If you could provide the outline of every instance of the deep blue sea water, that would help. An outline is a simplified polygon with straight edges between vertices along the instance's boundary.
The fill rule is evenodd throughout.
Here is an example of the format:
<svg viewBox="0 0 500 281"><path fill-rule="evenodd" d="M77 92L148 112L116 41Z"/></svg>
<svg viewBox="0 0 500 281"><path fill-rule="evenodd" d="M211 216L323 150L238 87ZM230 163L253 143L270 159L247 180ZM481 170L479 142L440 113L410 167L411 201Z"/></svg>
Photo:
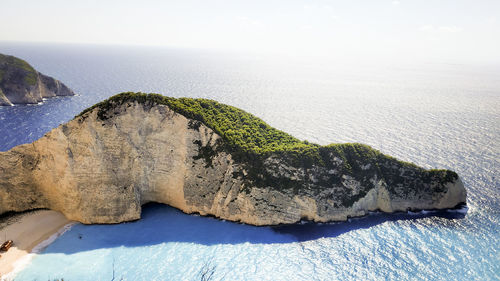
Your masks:
<svg viewBox="0 0 500 281"><path fill-rule="evenodd" d="M145 206L141 221L114 225L76 225L48 247L17 275L16 280L45 280L59 278L66 280L111 280L114 273L117 280L200 280L203 270L213 271L215 280L500 280L500 65L472 65L437 63L356 63L282 58L244 54L161 48L76 45L43 45L0 43L0 52L18 56L28 61L38 70L59 79L77 92L79 96L49 99L43 105L0 107L0 152L38 139L51 129L71 119L86 107L122 91L158 92L165 95L210 98L248 110L273 126L303 139L322 144L334 142L362 142L401 159L429 168L448 168L458 172L468 191L468 210L466 214L446 212L423 214L375 215L338 224L307 224L284 227L255 227L184 214L170 207L159 205Z"/></svg>

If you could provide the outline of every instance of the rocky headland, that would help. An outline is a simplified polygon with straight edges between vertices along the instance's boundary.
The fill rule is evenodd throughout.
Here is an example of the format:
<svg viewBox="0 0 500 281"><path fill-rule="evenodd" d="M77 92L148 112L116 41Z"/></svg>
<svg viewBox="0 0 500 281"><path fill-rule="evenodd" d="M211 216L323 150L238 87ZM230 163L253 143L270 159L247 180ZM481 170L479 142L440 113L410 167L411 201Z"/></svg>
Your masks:
<svg viewBox="0 0 500 281"><path fill-rule="evenodd" d="M7 55L0 54L0 106L4 105L23 104L36 104L43 101L43 98L48 98L58 96L73 96L74 92L58 80L43 74L37 71L25 61L16 57Z"/></svg>
<svg viewBox="0 0 500 281"><path fill-rule="evenodd" d="M319 222L342 221L378 210L389 213L398 211L453 208L466 202L466 191L457 173L447 170L427 170L410 163L400 161L362 144L334 144L323 146L302 141L271 127L258 118L237 108L206 99L170 98L155 94L122 93L89 108L69 122L54 129L35 142L15 147L9 151L0 152L0 213L45 208L62 212L67 218L85 223L116 223L140 219L142 205L151 202L165 203L188 213L196 213L256 225L290 224L303 220Z"/></svg>

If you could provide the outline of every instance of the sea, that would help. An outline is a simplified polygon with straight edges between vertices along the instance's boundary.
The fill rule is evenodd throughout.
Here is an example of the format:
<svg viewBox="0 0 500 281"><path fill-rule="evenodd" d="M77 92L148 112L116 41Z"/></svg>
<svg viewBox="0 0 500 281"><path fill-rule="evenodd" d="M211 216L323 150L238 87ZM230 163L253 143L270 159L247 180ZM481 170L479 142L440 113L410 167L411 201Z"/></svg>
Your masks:
<svg viewBox="0 0 500 281"><path fill-rule="evenodd" d="M382 280L500 280L500 63L455 63L444 61L355 61L242 53L222 51L158 47L12 43L0 41L0 53L14 55L26 60L39 71L62 81L76 92L78 96L49 99L39 105L0 107L0 151L37 140L53 128L69 120L86 108L115 94L126 91L152 92L174 97L197 97L213 99L248 111L275 127L301 139L320 144L355 142L367 144L385 153L427 168L451 169L459 174L468 192L467 208L451 211L386 214L377 213L340 223L320 224L308 222L288 226L258 227L183 213L167 205L149 204L143 207L142 220L114 225L90 225L76 224L41 251L15 276L14 280Z"/></svg>

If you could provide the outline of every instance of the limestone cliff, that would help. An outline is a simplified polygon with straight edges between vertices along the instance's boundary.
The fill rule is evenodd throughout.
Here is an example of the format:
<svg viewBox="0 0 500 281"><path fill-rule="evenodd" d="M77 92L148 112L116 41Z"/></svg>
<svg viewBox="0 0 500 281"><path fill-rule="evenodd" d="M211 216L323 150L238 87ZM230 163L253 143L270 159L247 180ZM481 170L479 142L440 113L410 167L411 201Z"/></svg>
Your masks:
<svg viewBox="0 0 500 281"><path fill-rule="evenodd" d="M386 212L426 209L452 208L466 202L466 192L459 177L453 172L444 170L425 170L412 164L399 161L362 144L337 144L322 146L300 141L267 125L257 118L236 108L201 99L176 99L153 95L125 93L114 97L87 110L71 121L56 128L34 143L17 146L9 151L0 153L0 213L41 208L48 208L62 212L67 218L85 223L116 223L139 219L142 205L149 202L165 203L188 213L196 213L257 225L292 223L305 219L320 222L345 220L350 217L366 215L368 211L380 210ZM244 133L236 129L240 126L250 133L242 139L247 143L260 142L260 146L242 147L239 141Z"/></svg>
<svg viewBox="0 0 500 281"><path fill-rule="evenodd" d="M35 104L43 101L43 98L48 98L58 96L70 96L74 95L73 91L59 81L51 77L45 75L38 72L24 60L11 56L0 54L0 105L25 104Z"/></svg>

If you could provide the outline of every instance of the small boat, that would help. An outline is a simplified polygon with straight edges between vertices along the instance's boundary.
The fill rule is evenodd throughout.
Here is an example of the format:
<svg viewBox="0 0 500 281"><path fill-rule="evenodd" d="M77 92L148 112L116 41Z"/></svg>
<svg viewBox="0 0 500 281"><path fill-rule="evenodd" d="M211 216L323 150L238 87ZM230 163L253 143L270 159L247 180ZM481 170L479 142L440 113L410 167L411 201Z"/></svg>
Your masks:
<svg viewBox="0 0 500 281"><path fill-rule="evenodd" d="M4 242L0 247L0 251L8 251L13 244L13 241L12 240L8 240Z"/></svg>

